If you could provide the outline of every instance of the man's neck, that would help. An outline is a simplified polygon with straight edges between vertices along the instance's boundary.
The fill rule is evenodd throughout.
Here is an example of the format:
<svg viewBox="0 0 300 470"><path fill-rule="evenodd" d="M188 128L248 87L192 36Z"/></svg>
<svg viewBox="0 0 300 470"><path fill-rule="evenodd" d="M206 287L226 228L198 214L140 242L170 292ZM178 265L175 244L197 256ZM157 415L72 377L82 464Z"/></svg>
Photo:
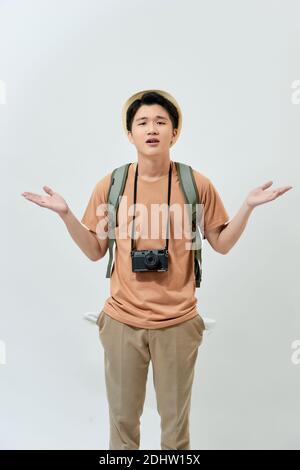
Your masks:
<svg viewBox="0 0 300 470"><path fill-rule="evenodd" d="M134 171L138 163L138 176L145 180L150 181L154 181L168 174L170 166L171 160L169 156L162 158L152 157L148 158L144 156L140 157L138 155L138 162L134 164Z"/></svg>

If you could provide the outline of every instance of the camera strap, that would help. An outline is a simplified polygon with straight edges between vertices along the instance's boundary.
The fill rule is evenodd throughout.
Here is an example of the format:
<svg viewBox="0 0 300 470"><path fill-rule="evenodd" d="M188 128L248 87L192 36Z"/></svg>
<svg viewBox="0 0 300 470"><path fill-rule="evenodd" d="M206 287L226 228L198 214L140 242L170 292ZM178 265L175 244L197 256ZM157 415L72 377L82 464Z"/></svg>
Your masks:
<svg viewBox="0 0 300 470"><path fill-rule="evenodd" d="M169 226L170 204L171 185L172 175L172 163L171 161L170 165L168 177L168 220L166 234L166 244L165 249L168 250L169 234ZM136 166L134 185L134 211L132 228L131 245L131 251L135 250L134 249L134 228L135 222L136 200L137 190L138 168L138 163Z"/></svg>

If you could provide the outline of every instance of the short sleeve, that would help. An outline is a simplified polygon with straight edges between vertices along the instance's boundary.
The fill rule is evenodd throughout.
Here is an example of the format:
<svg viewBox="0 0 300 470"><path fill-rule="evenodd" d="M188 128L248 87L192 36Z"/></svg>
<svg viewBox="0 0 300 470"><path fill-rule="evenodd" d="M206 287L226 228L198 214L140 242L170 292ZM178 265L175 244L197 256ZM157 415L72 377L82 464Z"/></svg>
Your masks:
<svg viewBox="0 0 300 470"><path fill-rule="evenodd" d="M81 223L88 229L96 234L97 230L97 224L100 228L102 222L106 221L107 212L105 212L106 206L107 208L108 195L111 178L112 173L109 173L96 183L90 196L90 198L81 219Z"/></svg>
<svg viewBox="0 0 300 470"><path fill-rule="evenodd" d="M202 211L203 209L202 218L202 224L203 238L206 239L207 232L220 226L222 226L228 223L230 219L229 215L225 208L224 204L220 195L216 188L210 179L196 170L193 170L194 175L199 194L200 204L202 204Z"/></svg>

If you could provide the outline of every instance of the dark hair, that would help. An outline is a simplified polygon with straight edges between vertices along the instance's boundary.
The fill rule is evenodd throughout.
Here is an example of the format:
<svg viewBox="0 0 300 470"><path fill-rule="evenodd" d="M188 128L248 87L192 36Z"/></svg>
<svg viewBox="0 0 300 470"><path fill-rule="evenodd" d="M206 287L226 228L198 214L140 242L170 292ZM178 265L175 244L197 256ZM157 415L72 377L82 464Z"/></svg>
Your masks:
<svg viewBox="0 0 300 470"><path fill-rule="evenodd" d="M129 107L126 114L126 126L128 131L132 131L132 123L135 115L139 108L143 105L159 104L167 111L172 122L173 130L178 128L179 117L177 109L171 101L164 97L160 94L156 92L145 92L140 99L136 99Z"/></svg>

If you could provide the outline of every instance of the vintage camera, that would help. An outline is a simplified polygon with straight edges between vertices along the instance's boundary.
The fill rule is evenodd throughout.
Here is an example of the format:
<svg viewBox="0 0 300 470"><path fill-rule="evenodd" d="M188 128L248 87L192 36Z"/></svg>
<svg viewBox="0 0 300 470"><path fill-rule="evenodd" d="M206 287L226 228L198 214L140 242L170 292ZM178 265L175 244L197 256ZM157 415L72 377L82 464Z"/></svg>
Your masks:
<svg viewBox="0 0 300 470"><path fill-rule="evenodd" d="M132 264L132 272L143 272L147 271L162 272L168 271L168 251L165 247L164 249L140 250L131 250Z"/></svg>

